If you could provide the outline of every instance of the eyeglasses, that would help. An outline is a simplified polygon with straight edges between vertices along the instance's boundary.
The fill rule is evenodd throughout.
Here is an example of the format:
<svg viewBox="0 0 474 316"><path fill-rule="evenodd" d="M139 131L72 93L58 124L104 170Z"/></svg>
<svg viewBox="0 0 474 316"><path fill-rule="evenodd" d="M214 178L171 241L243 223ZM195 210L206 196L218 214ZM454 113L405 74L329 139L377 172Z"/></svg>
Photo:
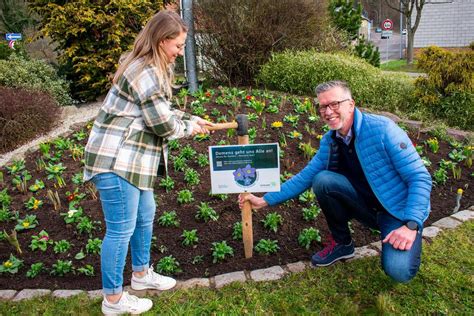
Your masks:
<svg viewBox="0 0 474 316"><path fill-rule="evenodd" d="M326 112L327 108L329 108L332 110L338 110L340 106L340 104L346 101L352 100L350 99L345 99L340 101L335 101L330 103L326 105L319 105L319 112L323 113Z"/></svg>

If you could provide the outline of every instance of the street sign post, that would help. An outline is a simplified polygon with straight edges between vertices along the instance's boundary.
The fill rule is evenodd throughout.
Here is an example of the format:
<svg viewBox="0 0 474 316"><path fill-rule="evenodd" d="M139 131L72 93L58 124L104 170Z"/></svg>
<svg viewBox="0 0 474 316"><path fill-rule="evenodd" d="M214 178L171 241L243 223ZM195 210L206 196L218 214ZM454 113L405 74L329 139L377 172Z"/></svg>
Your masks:
<svg viewBox="0 0 474 316"><path fill-rule="evenodd" d="M388 40L392 34L393 25L393 21L390 19L385 19L382 23L382 28L383 30L381 34L381 39L386 39L386 60L388 60L388 49L389 43L388 45Z"/></svg>
<svg viewBox="0 0 474 316"><path fill-rule="evenodd" d="M5 37L7 41L16 40L21 40L22 38L22 34L20 33L6 33Z"/></svg>

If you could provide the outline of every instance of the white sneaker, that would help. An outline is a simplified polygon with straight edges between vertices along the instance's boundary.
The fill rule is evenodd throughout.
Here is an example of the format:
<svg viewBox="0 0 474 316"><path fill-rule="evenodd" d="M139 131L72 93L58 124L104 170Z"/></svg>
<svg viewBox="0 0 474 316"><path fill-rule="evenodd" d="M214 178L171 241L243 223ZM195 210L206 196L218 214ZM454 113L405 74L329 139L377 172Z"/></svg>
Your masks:
<svg viewBox="0 0 474 316"><path fill-rule="evenodd" d="M164 291L173 288L176 284L176 280L172 278L161 275L153 271L151 266L147 271L146 275L141 278L136 277L133 273L132 276L131 283L131 287L133 290L137 290L152 289Z"/></svg>
<svg viewBox="0 0 474 316"><path fill-rule="evenodd" d="M129 313L133 315L137 315L147 311L151 309L153 305L152 300L145 298L139 298L135 296L128 294L128 292L124 291L119 301L115 304L108 302L105 296L102 302L102 313L105 315L119 315Z"/></svg>

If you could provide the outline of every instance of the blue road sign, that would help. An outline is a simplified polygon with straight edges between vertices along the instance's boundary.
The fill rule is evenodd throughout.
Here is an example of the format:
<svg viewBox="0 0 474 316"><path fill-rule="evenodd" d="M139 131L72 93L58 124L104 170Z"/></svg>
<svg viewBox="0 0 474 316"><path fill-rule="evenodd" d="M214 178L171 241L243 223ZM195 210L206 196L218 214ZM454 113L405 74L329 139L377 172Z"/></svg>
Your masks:
<svg viewBox="0 0 474 316"><path fill-rule="evenodd" d="M6 33L5 37L7 41L8 40L21 40L22 38L22 34L20 33Z"/></svg>

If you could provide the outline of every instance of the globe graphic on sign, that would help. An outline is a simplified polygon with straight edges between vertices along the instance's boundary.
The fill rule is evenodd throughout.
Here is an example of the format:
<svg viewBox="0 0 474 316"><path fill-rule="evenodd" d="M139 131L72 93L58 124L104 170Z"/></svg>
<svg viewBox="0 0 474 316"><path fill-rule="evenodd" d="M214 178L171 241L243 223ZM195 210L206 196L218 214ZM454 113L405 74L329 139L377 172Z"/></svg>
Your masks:
<svg viewBox="0 0 474 316"><path fill-rule="evenodd" d="M248 164L243 168L239 168L233 172L234 180L237 184L243 187L249 187L253 185L257 179L257 173L255 168L252 168L250 164Z"/></svg>

